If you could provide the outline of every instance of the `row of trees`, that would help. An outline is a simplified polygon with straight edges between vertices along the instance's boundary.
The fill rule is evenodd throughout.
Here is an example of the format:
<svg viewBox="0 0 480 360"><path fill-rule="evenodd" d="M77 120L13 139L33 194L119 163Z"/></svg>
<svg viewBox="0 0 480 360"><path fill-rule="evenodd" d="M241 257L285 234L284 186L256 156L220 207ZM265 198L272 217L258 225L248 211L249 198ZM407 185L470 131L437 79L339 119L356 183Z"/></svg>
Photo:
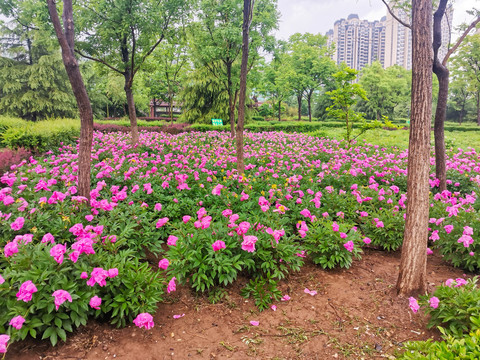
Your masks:
<svg viewBox="0 0 480 360"><path fill-rule="evenodd" d="M196 1L176 0L163 1L159 4L142 1L117 0L113 2L99 1L84 2L74 9L77 34L76 51L87 90L92 100L92 109L96 117L128 115L133 124L137 114L147 115L150 99L158 99L172 105L181 101L185 110L182 118L189 122L206 122L215 116L230 120L232 134L238 106L241 42L242 2L238 0L221 1L209 0ZM268 101L263 110L264 114L282 118L283 103L296 104L298 120L303 113L310 118L327 118L326 109L332 104L328 93L336 87L332 74L339 70L330 57L334 49L327 45L326 37L319 34L293 34L288 41L277 41L271 34L279 22L275 0L258 0L252 21L250 35L248 74L248 92ZM0 58L0 111L32 120L55 116L74 117L77 113L74 97L68 85L68 78L62 66L53 31L46 21L48 15L42 1L7 0L0 5L0 12L10 19L2 24L0 45L4 56ZM411 73L398 66L385 69L378 63L374 63L359 74L359 83L365 90L369 101L359 100L355 110L365 113L367 118L380 120L383 115L390 117L409 117ZM451 63L451 90L448 102L448 118L459 122L476 120L480 123L480 35L472 35L465 39ZM173 112L170 108L170 116L173 121Z"/></svg>

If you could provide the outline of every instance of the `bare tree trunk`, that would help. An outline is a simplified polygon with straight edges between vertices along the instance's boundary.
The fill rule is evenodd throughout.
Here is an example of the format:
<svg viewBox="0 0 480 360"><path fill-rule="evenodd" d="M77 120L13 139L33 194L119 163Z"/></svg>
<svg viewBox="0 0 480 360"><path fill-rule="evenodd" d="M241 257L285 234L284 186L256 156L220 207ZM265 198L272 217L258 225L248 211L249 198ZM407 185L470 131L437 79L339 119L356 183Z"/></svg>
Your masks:
<svg viewBox="0 0 480 360"><path fill-rule="evenodd" d="M301 121L301 116L302 100L302 95L300 94L301 95L297 95L298 109L298 120Z"/></svg>
<svg viewBox="0 0 480 360"><path fill-rule="evenodd" d="M440 182L439 187L440 191L446 190L446 158L445 151L444 128L444 124L446 119L446 115L449 80L449 72L447 67L443 65L438 57L438 52L442 43L442 21L448 0L440 0L438 7L434 14L433 33L433 49L434 53L433 66L433 71L437 77L439 83L438 98L436 108L434 126L435 154L435 165L436 177Z"/></svg>
<svg viewBox="0 0 480 360"><path fill-rule="evenodd" d="M281 105L282 101L280 100L279 99L278 106L278 121L281 121Z"/></svg>
<svg viewBox="0 0 480 360"><path fill-rule="evenodd" d="M47 0L48 9L62 52L62 59L75 97L79 111L81 124L79 145L78 168L78 194L85 197L90 201L91 149L93 137L93 114L90 102L79 68L78 63L74 55L74 28L72 0L63 0L63 31L57 11L55 0Z"/></svg>
<svg viewBox="0 0 480 360"><path fill-rule="evenodd" d="M246 96L247 78L248 66L249 44L249 30L252 17L254 0L244 0L243 23L243 31L242 54L240 78L240 85L239 102L238 117L236 133L237 170L239 178L245 173L244 154L244 128L245 110Z"/></svg>
<svg viewBox="0 0 480 360"><path fill-rule="evenodd" d="M441 191L446 190L446 159L445 148L444 129L444 125L446 118L446 112L448 95L449 79L449 72L447 68L442 66L442 69L436 69L434 64L434 72L437 76L439 83L438 100L435 114L434 127L435 153L435 164L436 178L440 180L439 189Z"/></svg>
<svg viewBox="0 0 480 360"><path fill-rule="evenodd" d="M125 79L125 84L124 88L126 95L128 109L128 113L130 122L131 132L132 140L131 138L132 145L136 145L138 143L139 137L135 105L132 89L132 81L130 71L127 70L124 75Z"/></svg>
<svg viewBox="0 0 480 360"><path fill-rule="evenodd" d="M312 121L311 106L311 99L313 92L314 91L310 91L307 96L308 111L309 119L310 123Z"/></svg>
<svg viewBox="0 0 480 360"><path fill-rule="evenodd" d="M478 92L477 95L477 125L480 126L480 92Z"/></svg>
<svg viewBox="0 0 480 360"><path fill-rule="evenodd" d="M227 83L229 99L229 120L230 124L231 138L235 138L235 108L232 91L232 87L231 72L232 64L228 63L227 63L226 67L227 73Z"/></svg>
<svg viewBox="0 0 480 360"><path fill-rule="evenodd" d="M406 219L400 269L397 284L397 293L403 296L413 294L424 293L426 289L426 253L428 234L429 206L429 178L430 134L432 107L432 65L431 24L432 4L431 0L412 0L412 13L413 17L412 26L412 97L411 120L409 144L407 190L408 196Z"/></svg>

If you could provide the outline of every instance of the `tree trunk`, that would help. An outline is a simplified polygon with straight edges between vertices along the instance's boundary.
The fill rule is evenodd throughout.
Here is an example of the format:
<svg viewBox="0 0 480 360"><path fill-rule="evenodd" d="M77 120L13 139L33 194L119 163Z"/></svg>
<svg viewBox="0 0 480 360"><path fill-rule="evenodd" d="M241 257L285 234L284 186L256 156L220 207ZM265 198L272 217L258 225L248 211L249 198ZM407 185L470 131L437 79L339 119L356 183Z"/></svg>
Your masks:
<svg viewBox="0 0 480 360"><path fill-rule="evenodd" d="M436 178L440 180L439 189L441 191L446 190L446 158L445 149L444 128L444 124L446 119L446 115L449 81L449 70L440 64L441 68L434 65L434 72L437 76L439 83L438 99L436 108L434 124L435 154L435 164Z"/></svg>
<svg viewBox="0 0 480 360"><path fill-rule="evenodd" d="M480 126L480 92L478 92L477 95L477 125Z"/></svg>
<svg viewBox="0 0 480 360"><path fill-rule="evenodd" d="M79 110L81 126L79 144L78 169L78 195L85 197L90 201L91 149L93 137L93 114L90 102L80 71L77 60L74 55L74 29L72 0L64 0L63 5L63 31L57 12L55 0L47 0L48 10L59 42L62 50L62 58L77 104Z"/></svg>
<svg viewBox="0 0 480 360"><path fill-rule="evenodd" d="M300 94L301 95L297 95L298 109L298 120L301 121L301 116L302 100L302 95Z"/></svg>
<svg viewBox="0 0 480 360"><path fill-rule="evenodd" d="M309 119L310 123L312 121L311 106L311 99L313 92L309 92L307 96L308 111Z"/></svg>
<svg viewBox="0 0 480 360"><path fill-rule="evenodd" d="M281 121L281 105L282 101L280 100L279 99L278 106L278 121Z"/></svg>
<svg viewBox="0 0 480 360"><path fill-rule="evenodd" d="M433 25L433 50L434 54L433 65L433 71L436 75L439 82L438 98L436 108L434 124L435 156L435 165L436 177L440 182L439 187L440 191L446 190L446 162L444 132L444 125L446 118L448 91L449 72L445 64L444 66L438 57L438 52L442 43L442 21L448 0L440 0L438 7L434 14Z"/></svg>
<svg viewBox="0 0 480 360"><path fill-rule="evenodd" d="M170 121L173 125L173 97L171 93L169 96L169 109Z"/></svg>
<svg viewBox="0 0 480 360"><path fill-rule="evenodd" d="M432 85L431 24L432 4L431 0L412 0L412 88L411 121L409 143L407 188L408 198L404 236L399 274L397 284L397 293L402 296L421 293L425 293L426 287L426 254L428 234L429 202L430 135L432 106Z"/></svg>
<svg viewBox="0 0 480 360"><path fill-rule="evenodd" d="M244 0L243 23L243 31L242 54L240 78L239 106L238 113L238 117L236 133L237 172L240 179L245 172L244 155L244 128L245 110L246 96L247 78L248 66L249 44L249 29L253 10L252 9L254 0Z"/></svg>
<svg viewBox="0 0 480 360"><path fill-rule="evenodd" d="M132 80L130 75L130 71L127 70L124 75L125 79L125 84L124 88L126 95L128 109L129 121L130 119L131 134L132 140L131 138L132 145L136 145L138 143L139 137L137 121L136 114L135 106L132 89Z"/></svg>
<svg viewBox="0 0 480 360"><path fill-rule="evenodd" d="M226 67L227 73L227 84L228 90L227 88L229 99L229 120L230 124L231 138L235 138L235 108L233 98L232 90L232 86L231 71L232 65L231 63L227 63Z"/></svg>

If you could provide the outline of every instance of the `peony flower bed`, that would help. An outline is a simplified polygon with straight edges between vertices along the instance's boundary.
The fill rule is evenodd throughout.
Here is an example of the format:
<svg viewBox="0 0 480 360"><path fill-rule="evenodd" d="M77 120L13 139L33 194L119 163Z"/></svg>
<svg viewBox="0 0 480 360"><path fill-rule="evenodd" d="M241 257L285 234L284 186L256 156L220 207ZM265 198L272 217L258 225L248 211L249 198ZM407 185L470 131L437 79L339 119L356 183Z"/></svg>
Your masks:
<svg viewBox="0 0 480 360"><path fill-rule="evenodd" d="M0 352L5 352L10 342L30 336L49 340L54 345L91 317L106 319L118 327L132 323L148 329L154 326L152 315L158 303L180 283L217 298L222 296L221 288L234 282L240 273L251 279L241 293L253 297L257 306L264 309L285 298L277 288L277 282L298 271L307 258L324 268L349 267L367 245L392 252L401 246L406 205L406 170L407 152L365 144L347 149L340 142L293 133L247 133L245 137L245 176L238 176L235 169L235 150L228 133L210 132L173 135L155 132L142 132L137 147L130 146L128 134L95 132L92 159L92 189L90 202L76 193L77 153L73 146L65 146L51 150L42 158L24 160L1 177L0 202L0 314ZM480 232L479 205L476 195L480 181L480 156L472 149L448 154L449 190L439 193L433 175L431 183L431 250L438 251L454 265L472 271L480 268L480 245L475 240ZM153 265L145 259L150 251L161 260Z"/></svg>

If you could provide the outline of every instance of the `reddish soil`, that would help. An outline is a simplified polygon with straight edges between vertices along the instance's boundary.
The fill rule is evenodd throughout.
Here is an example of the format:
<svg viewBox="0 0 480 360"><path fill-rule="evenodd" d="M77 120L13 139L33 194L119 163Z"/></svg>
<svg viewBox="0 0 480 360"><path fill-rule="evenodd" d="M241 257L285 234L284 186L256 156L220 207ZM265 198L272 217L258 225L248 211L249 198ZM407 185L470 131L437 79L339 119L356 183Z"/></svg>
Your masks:
<svg viewBox="0 0 480 360"><path fill-rule="evenodd" d="M135 359L148 360L153 359L363 359L392 358L404 341L439 337L437 332L426 328L427 318L421 314L413 314L408 307L408 299L396 297L394 289L400 260L399 252L391 254L367 249L361 261L355 261L351 269L326 271L309 264L281 284L282 293L290 296L292 300L277 303L277 311L267 310L259 313L251 299L246 300L239 295L239 291L244 282L240 281L228 290L228 296L220 304L210 304L205 297L197 297L187 288L179 287L169 304L160 304L154 319L155 327L149 331L132 326L122 329L116 329L108 325L92 321L85 327L78 329L65 343L53 348L47 342L30 340L12 344L5 359L27 360L40 359ZM428 271L429 287L433 287L446 279L462 276L462 271L445 264L438 255L429 256ZM319 292L314 296L304 293L305 288ZM184 314L184 318L172 319L173 314ZM259 321L259 326L250 326L250 320Z"/></svg>

